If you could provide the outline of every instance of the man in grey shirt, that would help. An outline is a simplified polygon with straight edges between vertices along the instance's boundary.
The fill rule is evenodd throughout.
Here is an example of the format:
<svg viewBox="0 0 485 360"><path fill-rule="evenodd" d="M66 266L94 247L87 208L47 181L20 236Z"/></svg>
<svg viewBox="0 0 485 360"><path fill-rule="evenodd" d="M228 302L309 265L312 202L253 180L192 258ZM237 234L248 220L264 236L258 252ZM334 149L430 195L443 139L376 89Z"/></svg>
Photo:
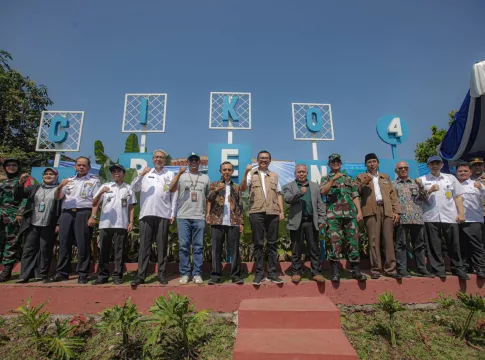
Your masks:
<svg viewBox="0 0 485 360"><path fill-rule="evenodd" d="M205 225L206 203L210 184L210 180L208 176L199 172L200 158L198 154L193 152L188 155L187 161L189 165L189 172L185 173L186 168L182 166L170 185L170 192L178 192L176 216L179 240L179 270L181 275L180 284L184 285L188 283L191 270L190 259L190 249L192 246L192 251L194 267L192 273L194 283L200 284L204 283L201 277L202 272L203 256L203 246Z"/></svg>

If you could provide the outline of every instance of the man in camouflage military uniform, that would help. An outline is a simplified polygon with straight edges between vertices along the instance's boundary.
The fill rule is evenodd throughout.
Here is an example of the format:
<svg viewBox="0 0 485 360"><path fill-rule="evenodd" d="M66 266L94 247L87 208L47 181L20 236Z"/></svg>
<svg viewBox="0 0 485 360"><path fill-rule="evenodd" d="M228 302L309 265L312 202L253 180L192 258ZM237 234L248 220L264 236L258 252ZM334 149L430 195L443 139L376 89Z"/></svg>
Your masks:
<svg viewBox="0 0 485 360"><path fill-rule="evenodd" d="M472 171L472 174L470 178L471 180L480 182L481 184L485 186L485 175L484 162L482 158L473 158L469 163L471 167ZM484 246L485 248L485 226L482 230L482 238ZM485 221L485 201L483 201L482 200L484 221Z"/></svg>
<svg viewBox="0 0 485 360"><path fill-rule="evenodd" d="M19 259L21 242L18 236L19 222L17 216L22 215L22 209L19 209L22 199L16 196L15 191L19 181L20 169L20 164L19 160L13 158L9 158L4 160L2 165L7 177L0 183L0 258L2 259L3 269L0 275L0 282L4 282L9 280L11 276L12 270L15 264Z"/></svg>
<svg viewBox="0 0 485 360"><path fill-rule="evenodd" d="M326 195L327 211L328 232L331 242L331 249L329 255L331 261L332 271L332 276L331 281L336 282L340 281L340 269L339 256L342 250L342 245L344 238L348 248L348 257L351 263L352 273L352 277L360 281L366 281L367 277L360 272L359 263L359 234L358 221L362 221L362 214L360 206L360 199L357 187L353 179L345 173L340 172L342 166L341 157L338 153L330 155L328 164L331 170L329 175L322 177L321 182L321 194Z"/></svg>

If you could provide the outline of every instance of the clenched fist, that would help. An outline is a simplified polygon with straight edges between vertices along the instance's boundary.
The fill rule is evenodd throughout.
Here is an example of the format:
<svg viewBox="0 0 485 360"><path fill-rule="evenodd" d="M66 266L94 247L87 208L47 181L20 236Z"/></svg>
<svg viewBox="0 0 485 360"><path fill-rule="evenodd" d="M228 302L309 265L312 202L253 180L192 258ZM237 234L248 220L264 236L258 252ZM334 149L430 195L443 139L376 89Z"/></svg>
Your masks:
<svg viewBox="0 0 485 360"><path fill-rule="evenodd" d="M480 189L484 186L479 182L474 182L474 187L478 189Z"/></svg>
<svg viewBox="0 0 485 360"><path fill-rule="evenodd" d="M179 170L179 174L181 174L185 172L186 171L186 167L185 166L181 166Z"/></svg>
<svg viewBox="0 0 485 360"><path fill-rule="evenodd" d="M20 182L18 183L23 184L27 181L30 176L28 173L24 173L20 176L19 181Z"/></svg>
<svg viewBox="0 0 485 360"><path fill-rule="evenodd" d="M361 177L362 183L366 184L371 183L369 182L373 179L372 178L369 174L365 174Z"/></svg>
<svg viewBox="0 0 485 360"><path fill-rule="evenodd" d="M71 180L67 179L63 179L60 184L61 188L62 187L66 186L69 182Z"/></svg>
<svg viewBox="0 0 485 360"><path fill-rule="evenodd" d="M428 191L429 195L430 194L439 190L439 185L435 184L433 185L432 185Z"/></svg>
<svg viewBox="0 0 485 360"><path fill-rule="evenodd" d="M140 174L140 176L144 176L145 175L151 171L151 168L149 167L145 167Z"/></svg>

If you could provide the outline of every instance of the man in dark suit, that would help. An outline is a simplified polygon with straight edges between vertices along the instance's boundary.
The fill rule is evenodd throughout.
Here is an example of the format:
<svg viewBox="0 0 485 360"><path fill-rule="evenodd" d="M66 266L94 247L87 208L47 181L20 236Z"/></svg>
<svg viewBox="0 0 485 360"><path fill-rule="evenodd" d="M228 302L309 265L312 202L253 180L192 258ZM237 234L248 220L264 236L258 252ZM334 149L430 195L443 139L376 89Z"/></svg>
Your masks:
<svg viewBox="0 0 485 360"><path fill-rule="evenodd" d="M323 227L326 217L325 206L321 198L318 184L308 181L307 177L308 173L306 165L301 164L297 164L295 168L295 173L296 179L283 187L284 201L290 205L289 219L287 227L290 231L292 255L292 266L293 270L292 283L299 283L301 279L301 244L304 236L306 240L310 255L313 280L322 284L325 280L321 273L321 268L318 233L319 229Z"/></svg>

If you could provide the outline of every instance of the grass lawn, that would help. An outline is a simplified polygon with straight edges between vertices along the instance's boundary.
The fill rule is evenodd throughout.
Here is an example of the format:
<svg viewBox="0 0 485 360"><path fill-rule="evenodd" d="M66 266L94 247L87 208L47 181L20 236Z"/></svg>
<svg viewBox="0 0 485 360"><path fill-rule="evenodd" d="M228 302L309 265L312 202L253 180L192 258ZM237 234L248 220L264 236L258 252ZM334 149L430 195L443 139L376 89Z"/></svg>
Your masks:
<svg viewBox="0 0 485 360"><path fill-rule="evenodd" d="M151 357L142 357L142 347L151 332L150 326L144 325L139 329L131 341L127 353L123 352L121 347L122 339L120 334L108 335L100 332L94 328L95 318L88 318L86 323L76 331L76 336L82 337L86 342L75 358L81 360L86 360L137 359L162 359L173 360L184 359L179 352L178 344L169 337L169 331L165 334L166 338L152 348ZM21 325L16 317L9 317L0 328L0 360L42 360L55 359L55 357L48 357L43 353L37 351L35 344L26 327ZM235 326L231 319L216 317L211 317L206 326L207 336L200 343L196 351L200 359L223 360L231 360L235 339ZM52 323L41 331L52 332Z"/></svg>
<svg viewBox="0 0 485 360"><path fill-rule="evenodd" d="M463 324L468 312L456 305L455 305L449 309L438 307L434 309L420 310L407 307L405 311L396 313L396 321L397 345L394 349L390 344L390 335L387 327L388 321L388 315L380 310L376 310L369 306L362 310L358 310L348 307L341 307L341 316L342 328L361 359L386 360L397 360L410 359L422 360L431 359L454 360L476 360L485 359L485 329L476 329L480 324L480 316L475 316L471 324L472 333L467 341L460 341L454 330L454 323ZM485 321L482 314L481 321Z"/></svg>

